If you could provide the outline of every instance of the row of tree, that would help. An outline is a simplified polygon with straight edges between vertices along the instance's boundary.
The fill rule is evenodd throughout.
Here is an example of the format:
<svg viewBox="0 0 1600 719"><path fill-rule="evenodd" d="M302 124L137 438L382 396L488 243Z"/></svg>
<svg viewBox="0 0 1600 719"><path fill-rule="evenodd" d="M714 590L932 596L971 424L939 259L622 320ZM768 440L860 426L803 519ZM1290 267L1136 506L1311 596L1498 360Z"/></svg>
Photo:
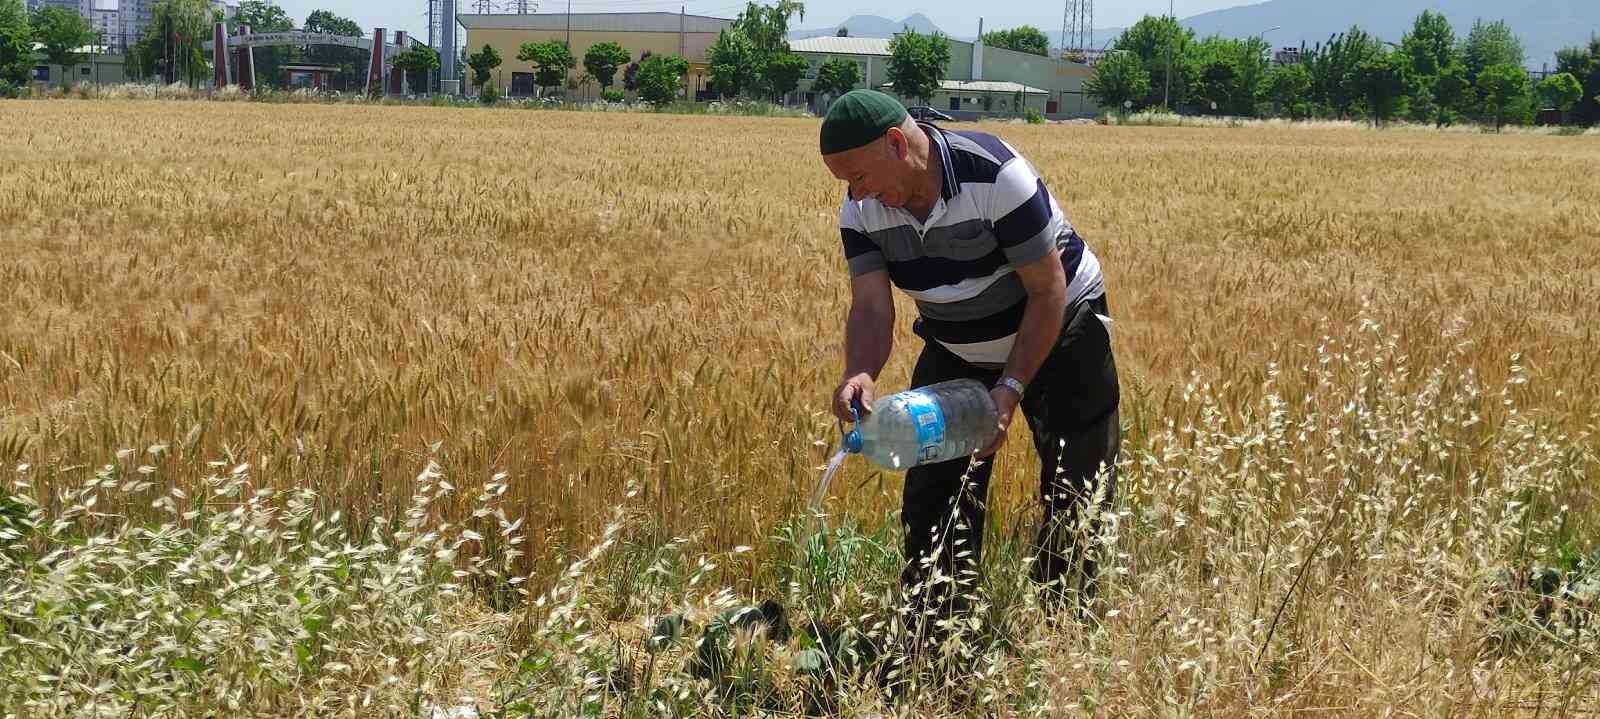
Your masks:
<svg viewBox="0 0 1600 719"><path fill-rule="evenodd" d="M618 70L624 71L623 84L628 91L637 92L640 98L651 103L666 103L676 97L689 67L687 60L678 56L652 54L646 50L635 63L628 52L617 43L608 41L591 45L583 59L585 73L579 84L599 83L604 98L614 101L623 99L622 91L612 89ZM519 48L518 59L535 65L535 82L542 88L551 89L561 86L569 70L576 66L576 59L565 43L557 41L523 43ZM503 62L498 51L486 43L480 50L467 56L465 62L472 72L473 85L478 86L482 102L491 103L499 99L500 89L492 80L495 71Z"/></svg>
<svg viewBox="0 0 1600 719"><path fill-rule="evenodd" d="M803 17L804 5L796 0L781 0L773 7L752 2L706 51L712 88L725 97L754 96L777 97L792 91L809 66L804 59L791 52L786 39L790 17ZM623 89L637 93L642 100L660 104L677 98L689 68L687 60L676 55L658 55L646 51L635 61L624 47L610 41L593 44L582 55L583 74L573 79L570 72L579 65L579 59L564 41L551 40L520 44L516 59L533 65L535 83L544 95L564 86L585 87L591 83L598 84L604 98L620 101L624 96L621 90L613 90L620 69ZM503 60L497 50L488 44L465 58L482 99L492 102L501 90L491 79Z"/></svg>
<svg viewBox="0 0 1600 719"><path fill-rule="evenodd" d="M1172 17L1147 16L1123 34L1099 62L1084 89L1104 107L1118 109L1170 108L1193 113L1247 116L1366 118L1379 125L1398 118L1441 125L1475 120L1498 126L1533 122L1538 108L1559 110L1567 123L1594 124L1600 115L1600 37L1585 47L1565 49L1558 54L1558 72L1535 85L1525 67L1524 45L1505 22L1476 22L1466 37L1460 41L1445 16L1425 10L1399 44L1385 42L1356 27L1274 63L1268 44L1259 38L1232 39L1215 36L1199 40Z"/></svg>

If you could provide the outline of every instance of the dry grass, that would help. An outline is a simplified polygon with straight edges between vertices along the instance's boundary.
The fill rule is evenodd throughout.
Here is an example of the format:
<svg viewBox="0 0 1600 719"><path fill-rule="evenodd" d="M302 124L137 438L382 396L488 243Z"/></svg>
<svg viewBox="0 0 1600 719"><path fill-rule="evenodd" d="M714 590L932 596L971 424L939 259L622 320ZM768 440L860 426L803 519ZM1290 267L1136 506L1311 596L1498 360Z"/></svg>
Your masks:
<svg viewBox="0 0 1600 719"><path fill-rule="evenodd" d="M433 460L461 487L509 474L495 505L521 524L527 564L504 565L507 533L468 491L430 500L437 543L471 526L500 575L472 574L496 615L482 624L517 639L463 671L446 623L419 621L420 651L360 643L373 624L348 626L342 657L380 654L448 678L403 686L440 702L463 690L485 701L571 712L643 638L638 622L670 609L714 612L767 592L834 622L891 610L892 562L842 556L857 544L893 553L893 536L872 534L898 502L899 478L850 466L835 484L844 543L812 545L793 520L835 431L824 405L837 370L847 285L832 220L842 191L814 157L815 121L369 107L127 102L0 104L10 130L0 140L0 282L9 308L0 328L0 485L37 502L36 517L71 517L70 531L138 554L140 525L192 521L150 502L248 462L239 495L314 489L304 500L358 528L414 508L418 470ZM1476 612L1509 592L1496 573L1552 563L1557 544L1594 549L1593 331L1600 272L1600 147L1591 138L1352 132L1344 128L1230 130L989 125L1033 158L1106 267L1127 404L1129 466L1104 627L1095 632L1038 630L1031 597L999 570L989 590L1009 653L980 648L987 691L1014 713L1195 713L1496 714L1516 706L1593 707L1595 633ZM236 698L247 711L286 712L283 691L314 713L399 697L304 665L276 644L284 669L317 680ZM1000 537L1025 535L1034 474L1021 442L1012 441L994 477ZM425 616L461 600L436 567L416 569ZM901 304L897 355L881 384L902 387L914 356L910 304ZM703 684L663 684L685 706L729 707ZM503 580L529 572L554 601L525 604ZM629 508L610 545L589 549L619 504ZM372 549L372 566L418 566L416 557ZM119 489L78 490L111 463ZM1001 569L1026 561L998 541L991 562ZM568 581L544 581L586 555ZM293 556L291 537L259 540ZM774 695L799 696L781 671Z"/></svg>

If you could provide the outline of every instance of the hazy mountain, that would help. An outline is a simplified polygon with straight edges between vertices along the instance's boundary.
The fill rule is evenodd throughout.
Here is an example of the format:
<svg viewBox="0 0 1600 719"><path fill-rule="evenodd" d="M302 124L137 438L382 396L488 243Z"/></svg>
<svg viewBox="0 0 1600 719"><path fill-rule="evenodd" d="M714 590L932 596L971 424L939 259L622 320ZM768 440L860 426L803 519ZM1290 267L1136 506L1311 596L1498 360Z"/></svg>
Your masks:
<svg viewBox="0 0 1600 719"><path fill-rule="evenodd" d="M840 27L848 28L850 36L857 37L888 38L908 28L924 34L943 31L922 13L916 13L898 21L874 15L858 15L852 16L840 24L823 28L806 29L790 31L789 39L801 39L813 37L835 35ZM971 38L953 35L945 34L955 39L970 40Z"/></svg>

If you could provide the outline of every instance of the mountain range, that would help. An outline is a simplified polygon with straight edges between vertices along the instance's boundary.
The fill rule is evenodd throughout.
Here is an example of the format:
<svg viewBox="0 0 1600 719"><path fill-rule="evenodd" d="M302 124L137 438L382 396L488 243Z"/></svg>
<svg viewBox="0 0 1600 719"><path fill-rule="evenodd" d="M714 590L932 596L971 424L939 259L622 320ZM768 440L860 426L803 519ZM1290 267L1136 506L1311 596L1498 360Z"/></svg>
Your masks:
<svg viewBox="0 0 1600 719"><path fill-rule="evenodd" d="M847 28L851 36L858 37L885 38L891 37L906 27L925 35L936 31L944 32L924 14L916 13L898 21L875 15L855 15L834 26L790 31L789 39L802 39L814 37L835 35L840 27ZM943 33L949 38L969 41L975 38Z"/></svg>
<svg viewBox="0 0 1600 719"><path fill-rule="evenodd" d="M1424 9L1442 14L1450 20L1459 39L1464 39L1477 19L1506 20L1525 45L1527 66L1535 69L1555 63L1555 52L1564 47L1586 44L1593 33L1600 33L1600 0L1343 0L1271 0L1195 15L1181 20L1201 37L1215 34L1233 38L1261 34L1275 47L1311 46L1355 25L1384 40L1398 43ZM898 21L874 15L856 15L835 26L790 32L793 39L835 34L842 25L855 37L890 37L906 26L923 33L941 29L920 12ZM1058 40L1060 19L1045 15L1034 22L1054 41ZM1118 36L1123 28L1099 28L1094 31L1097 46ZM973 40L970 36L951 35L954 39Z"/></svg>

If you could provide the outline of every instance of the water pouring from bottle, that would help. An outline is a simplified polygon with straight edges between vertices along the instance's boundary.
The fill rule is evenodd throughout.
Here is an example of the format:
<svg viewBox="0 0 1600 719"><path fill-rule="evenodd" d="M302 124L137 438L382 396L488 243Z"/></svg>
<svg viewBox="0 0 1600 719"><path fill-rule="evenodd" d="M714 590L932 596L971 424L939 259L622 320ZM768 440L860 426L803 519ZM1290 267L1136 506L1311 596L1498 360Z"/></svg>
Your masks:
<svg viewBox="0 0 1600 719"><path fill-rule="evenodd" d="M848 453L846 449L841 448L831 457L811 498L811 506L814 511L820 511L821 503L829 485L834 476L840 469Z"/></svg>
<svg viewBox="0 0 1600 719"><path fill-rule="evenodd" d="M853 404L851 409L853 428L846 433L842 420L838 425L842 436L841 447L829 461L811 499L813 511L819 510L829 484L848 454L860 454L878 466L895 471L903 471L919 465L945 461L971 455L990 445L998 429L998 413L986 387L974 380L959 379L902 392L880 399L863 420L860 402Z"/></svg>

